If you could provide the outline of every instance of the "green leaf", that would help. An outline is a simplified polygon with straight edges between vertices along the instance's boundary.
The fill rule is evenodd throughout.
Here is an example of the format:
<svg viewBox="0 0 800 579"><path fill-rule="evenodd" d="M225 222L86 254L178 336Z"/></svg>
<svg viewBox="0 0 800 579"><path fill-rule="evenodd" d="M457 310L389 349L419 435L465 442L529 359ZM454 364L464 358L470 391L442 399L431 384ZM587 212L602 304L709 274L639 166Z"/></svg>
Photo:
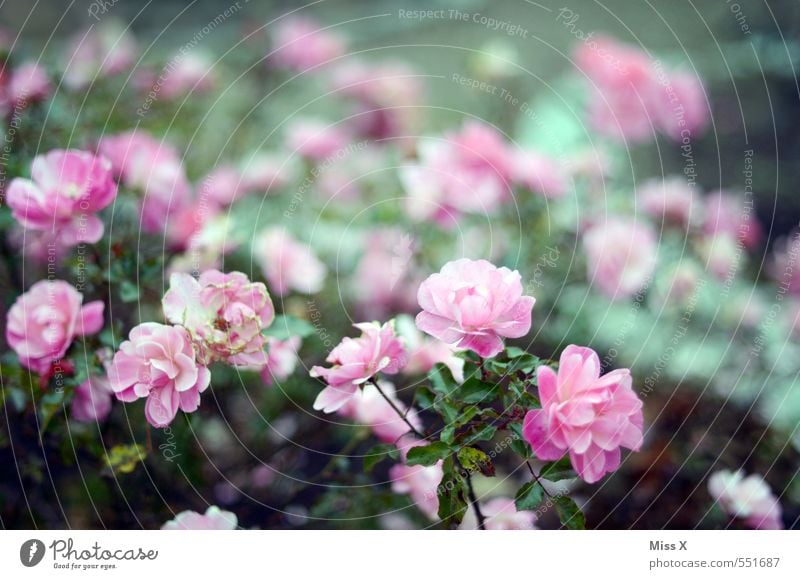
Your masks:
<svg viewBox="0 0 800 579"><path fill-rule="evenodd" d="M287 315L277 315L270 326L262 332L265 335L280 340L286 340L294 336L304 338L314 333L315 329L311 323L302 319Z"/></svg>
<svg viewBox="0 0 800 579"><path fill-rule="evenodd" d="M565 495L553 497L553 499L560 521L565 528L573 530L580 530L585 529L585 517L573 499Z"/></svg>
<svg viewBox="0 0 800 579"><path fill-rule="evenodd" d="M428 377L431 382L434 391L449 397L458 386L458 385L453 378L449 369L444 364L438 363L428 373Z"/></svg>
<svg viewBox="0 0 800 579"><path fill-rule="evenodd" d="M467 446L479 441L487 441L493 438L497 431L496 427L487 424L483 424L474 428L468 432L461 443Z"/></svg>
<svg viewBox="0 0 800 579"><path fill-rule="evenodd" d="M508 367L508 373L511 374L521 371L525 374L531 374L536 367L540 365L541 362L539 358L530 354L524 353L511 362Z"/></svg>
<svg viewBox="0 0 800 579"><path fill-rule="evenodd" d="M411 448L408 452L406 462L409 466L419 465L426 466L430 466L443 459L449 456L452 452L451 448L445 443L441 441L436 441L424 446L418 446Z"/></svg>
<svg viewBox="0 0 800 579"><path fill-rule="evenodd" d="M493 384L482 381L476 377L472 377L464 382L452 395L466 403L472 404L477 403L488 403L494 400L497 396L499 392L499 384Z"/></svg>
<svg viewBox="0 0 800 579"><path fill-rule="evenodd" d="M417 388L414 395L414 399L418 407L422 410L428 410L433 407L435 403L436 395L427 387L422 386Z"/></svg>
<svg viewBox="0 0 800 579"><path fill-rule="evenodd" d="M539 507L544 497L543 487L536 481L529 481L519 488L515 496L515 504L518 511L529 510L535 510Z"/></svg>
<svg viewBox="0 0 800 579"><path fill-rule="evenodd" d="M506 354L510 360L527 354L527 352L520 348L511 346L506 348Z"/></svg>
<svg viewBox="0 0 800 579"><path fill-rule="evenodd" d="M123 303L127 303L138 302L140 295L138 286L130 281L123 279L120 283L119 290L120 298Z"/></svg>
<svg viewBox="0 0 800 579"><path fill-rule="evenodd" d="M460 449L457 456L462 466L468 471L472 472L479 471L485 476L490 477L495 476L495 469L488 455L479 449L472 447L465 447Z"/></svg>
<svg viewBox="0 0 800 579"><path fill-rule="evenodd" d="M438 516L448 527L453 528L457 527L462 521L467 509L468 501L467 499L468 495L466 481L455 468L453 459L451 455L443 464L444 475L441 482L437 488L437 494L439 498L439 503Z"/></svg>
<svg viewBox="0 0 800 579"><path fill-rule="evenodd" d="M568 479L576 478L577 475L572 468L569 457L565 457L555 462L547 463L541 470L539 476L551 481L558 481Z"/></svg>
<svg viewBox="0 0 800 579"><path fill-rule="evenodd" d="M456 423L460 415L458 407L450 401L444 398L438 398L434 405L434 409L441 414L444 419L446 424L450 425Z"/></svg>
<svg viewBox="0 0 800 579"><path fill-rule="evenodd" d="M400 454L396 447L390 444L378 444L369 449L363 458L363 467L365 472L368 473L372 471L377 464L388 458L395 460L399 460Z"/></svg>

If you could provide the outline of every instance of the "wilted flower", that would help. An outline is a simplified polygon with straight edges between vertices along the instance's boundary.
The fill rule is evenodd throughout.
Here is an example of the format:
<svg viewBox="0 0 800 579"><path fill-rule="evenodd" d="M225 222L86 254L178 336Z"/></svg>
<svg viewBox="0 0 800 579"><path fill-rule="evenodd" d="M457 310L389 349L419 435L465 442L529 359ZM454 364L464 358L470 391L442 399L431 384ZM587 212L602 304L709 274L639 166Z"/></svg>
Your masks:
<svg viewBox="0 0 800 579"><path fill-rule="evenodd" d="M417 315L416 322L419 329L449 344L474 351L484 358L490 358L502 351L504 346L502 338L518 338L528 334L531 324L531 314L535 301L534 297L522 295L523 290L520 273L504 267L499 268L484 260L459 259L446 264L439 273L433 274L421 284L418 293L418 302L423 311Z"/></svg>
<svg viewBox="0 0 800 579"><path fill-rule="evenodd" d="M619 299L632 296L645 287L655 267L657 258L657 248L655 235L648 225L624 218L612 218L605 222L592 226L584 235L583 242L587 257L589 281L610 299Z"/></svg>
<svg viewBox="0 0 800 579"><path fill-rule="evenodd" d="M104 226L95 213L111 204L117 194L117 187L112 176L110 163L106 158L95 156L88 152L76 150L55 150L34 158L31 168L32 180L16 178L10 183L7 194L7 201L13 215L24 227L39 231L49 231L56 235L59 242L71 246L84 242L95 243L102 237Z"/></svg>
<svg viewBox="0 0 800 579"><path fill-rule="evenodd" d="M279 295L286 295L292 290L306 294L317 293L322 289L327 271L325 266L316 256L308 246L297 241L286 231L278 226L262 231L255 240L253 246L254 257L261 267L264 275L273 291Z"/></svg>
<svg viewBox="0 0 800 579"><path fill-rule="evenodd" d="M124 402L131 402L146 396L145 413L148 423L159 428L169 425L176 416L178 409L188 413L193 412L200 406L200 394L208 387L210 380L210 371L197 361L189 333L182 327L164 325L150 322L141 324L131 330L128 340L123 342L114 357L108 375L111 386L118 399Z"/></svg>
<svg viewBox="0 0 800 579"><path fill-rule="evenodd" d="M317 396L313 408L328 413L338 410L354 396L360 387L378 373L395 374L407 363L407 353L401 340L396 336L392 323L380 324L373 322L354 324L363 334L357 339L346 337L330 353L326 360L332 367L328 368L313 366L310 373L311 377L321 377L329 385Z"/></svg>
<svg viewBox="0 0 800 579"><path fill-rule="evenodd" d="M724 470L714 473L709 479L708 484L709 492L728 514L734 517L743 519L745 524L751 528L763 530L775 530L783 528L781 506L768 485L761 476L754 474L745 477L741 470L734 472Z"/></svg>
<svg viewBox="0 0 800 579"><path fill-rule="evenodd" d="M75 337L97 333L102 328L104 305L102 301L94 301L82 306L83 297L73 286L66 282L58 280L52 281L42 280L37 282L26 292L20 295L8 311L6 325L6 339L9 345L17 354L21 364L38 373L46 373L52 364L62 359Z"/></svg>
<svg viewBox="0 0 800 579"><path fill-rule="evenodd" d="M164 314L171 323L180 325L186 328L198 349L200 360L206 364L214 360L221 360L233 365L262 369L267 361L264 350L265 338L261 331L270 325L274 318L274 310L272 302L264 284L250 281L245 274L239 272L225 273L215 270L209 270L202 273L197 281L189 274L173 273L170 279L170 288L162 299Z"/></svg>
<svg viewBox="0 0 800 579"><path fill-rule="evenodd" d="M232 530L236 528L238 523L237 517L234 513L222 510L216 506L210 506L203 515L194 511L184 511L176 515L174 519L164 524L161 528L163 530Z"/></svg>
<svg viewBox="0 0 800 579"><path fill-rule="evenodd" d="M633 390L631 375L628 369L615 370L601 377L601 365L597 354L589 348L570 345L562 352L558 373L545 365L537 367L537 380L542 408L528 411L524 420L523 434L539 460L558 460L568 453L572 464L579 476L589 483L597 482L607 473L612 472L619 467L622 447L638 450L642 444L643 434L642 403Z"/></svg>

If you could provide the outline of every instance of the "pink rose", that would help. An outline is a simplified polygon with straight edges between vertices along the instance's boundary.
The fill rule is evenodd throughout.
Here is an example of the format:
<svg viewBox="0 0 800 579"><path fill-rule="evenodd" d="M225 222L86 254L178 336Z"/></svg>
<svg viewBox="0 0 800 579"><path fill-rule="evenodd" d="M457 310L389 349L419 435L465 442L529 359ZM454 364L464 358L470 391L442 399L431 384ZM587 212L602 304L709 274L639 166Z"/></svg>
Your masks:
<svg viewBox="0 0 800 579"><path fill-rule="evenodd" d="M705 204L705 217L703 225L704 232L709 235L727 235L734 240L737 240L750 249L757 247L763 236L763 231L751 207L749 208L745 199L724 191L716 191L707 196Z"/></svg>
<svg viewBox="0 0 800 579"><path fill-rule="evenodd" d="M253 247L254 257L261 267L263 273L273 291L282 296L287 294L292 290L306 294L311 294L319 292L323 286L327 271L325 266L316 256L308 246L297 241L288 232L281 228L275 227L262 231L255 240Z"/></svg>
<svg viewBox="0 0 800 579"><path fill-rule="evenodd" d="M159 95L167 99L175 99L191 94L206 92L214 88L216 84L216 80L213 69L215 63L211 58L205 55L192 52L187 54L177 53L168 61L158 80L160 89Z"/></svg>
<svg viewBox="0 0 800 579"><path fill-rule="evenodd" d="M144 131L134 130L101 138L98 150L111 161L114 172L125 186L144 194L141 203L142 225L144 230L149 233L163 232L168 229L166 225L170 216L179 211L188 203L191 191L180 157L175 149L167 143L156 139Z"/></svg>
<svg viewBox="0 0 800 579"><path fill-rule="evenodd" d="M72 90L79 90L96 81L129 70L133 65L136 58L137 46L134 38L121 23L107 20L101 24L80 32L73 36L70 49L65 56L64 84Z"/></svg>
<svg viewBox="0 0 800 579"><path fill-rule="evenodd" d="M279 67L298 72L304 72L335 59L344 53L346 47L342 38L334 33L323 29L318 23L311 19L302 17L290 17L278 25L274 35L273 50L268 60L275 63Z"/></svg>
<svg viewBox="0 0 800 579"><path fill-rule="evenodd" d="M71 405L71 413L74 420L81 422L104 422L111 412L114 393L107 376L91 376L76 388Z"/></svg>
<svg viewBox="0 0 800 579"><path fill-rule="evenodd" d="M589 281L610 299L620 299L632 296L646 286L656 266L657 256L656 237L649 225L622 218L612 218L607 221L593 226L584 234L583 242L587 257Z"/></svg>
<svg viewBox="0 0 800 579"><path fill-rule="evenodd" d="M103 222L94 214L111 204L117 195L117 187L113 179L109 161L103 157L98 157L88 152L76 150L53 150L46 154L35 157L31 167L32 180L16 178L10 183L7 194L7 201L14 217L26 228L41 231L52 231L61 243L71 246L84 242L95 243L101 238L104 230Z"/></svg>
<svg viewBox="0 0 800 579"><path fill-rule="evenodd" d="M287 142L286 146L294 154L320 163L333 158L339 153L344 151L352 139L348 131L339 126L315 119L299 119L294 121L288 126L286 138Z"/></svg>
<svg viewBox="0 0 800 579"><path fill-rule="evenodd" d="M184 511L176 515L174 519L164 524L161 528L163 530L232 530L236 529L238 522L237 516L233 513L228 511L224 511L215 506L210 506L203 515L194 511Z"/></svg>
<svg viewBox="0 0 800 579"><path fill-rule="evenodd" d="M320 366L313 366L310 373L311 377L321 377L328 385L316 398L313 408L328 413L338 410L354 397L360 386L379 373L396 374L407 362L407 355L403 342L396 336L392 323L380 324L374 322L354 324L363 334L357 339L346 337L330 353L326 360L332 367L327 369Z"/></svg>
<svg viewBox="0 0 800 579"><path fill-rule="evenodd" d="M410 432L409 426L397 413L373 384L367 384L351 398L338 410L339 414L356 422L370 427L376 437L383 442L393 444L397 443L399 439ZM379 381L380 389L389 397L397 408L405 413L406 418L414 425L417 430L421 430L422 424L417 413L413 408L406 411L406 405L397 397L394 385L385 381Z"/></svg>
<svg viewBox="0 0 800 579"><path fill-rule="evenodd" d="M186 273L174 273L170 278L170 288L162 299L164 314L171 323L184 326L198 348L200 360L206 364L217 359L234 365L261 369L268 362L264 350L266 338L261 334L274 320L274 310L272 302L264 284L250 281L245 274L239 272L225 273L215 270L208 270L201 274L198 281Z"/></svg>
<svg viewBox="0 0 800 579"><path fill-rule="evenodd" d="M464 371L465 359L457 355L458 349L437 339L431 339L417 329L410 317L404 315L397 318L401 336L404 338L409 354L409 360L403 372L409 375L426 375L438 362L447 366L456 382L463 383L464 379Z"/></svg>
<svg viewBox="0 0 800 579"><path fill-rule="evenodd" d="M630 371L626 369L615 370L601 377L600 359L592 349L570 345L562 353L557 375L549 366L537 367L537 379L542 408L529 411L524 419L523 436L540 460L550 461L560 459L569 451L571 463L581 478L592 484L619 467L622 447L637 450L641 447L643 436L642 403L633 390Z"/></svg>
<svg viewBox="0 0 800 579"><path fill-rule="evenodd" d="M484 260L459 259L446 264L439 273L431 275L420 286L418 293L418 302L423 311L417 315L416 322L418 328L436 338L459 348L472 350L482 357L491 358L503 350L504 346L502 338L518 338L528 334L531 324L531 314L535 301L534 297L522 295L523 290L520 273L504 267L499 268Z"/></svg>
<svg viewBox="0 0 800 579"><path fill-rule="evenodd" d="M94 301L82 306L83 297L71 284L59 280L53 281L41 280L33 285L27 292L19 296L8 312L6 328L6 339L9 345L17 354L21 364L40 374L46 373L52 363L62 359L75 337L97 333L102 328L104 305L102 301Z"/></svg>
<svg viewBox="0 0 800 579"><path fill-rule="evenodd" d="M14 102L20 104L40 101L46 99L52 91L52 86L48 76L43 67L39 64L35 62L26 62L13 70L9 83L8 90L10 99Z"/></svg>
<svg viewBox="0 0 800 579"><path fill-rule="evenodd" d="M670 177L663 179L654 179L643 182L639 189L637 196L644 212L654 219L685 228L695 222L702 211L702 199L700 195L695 193L695 188L688 183L683 177Z"/></svg>
<svg viewBox="0 0 800 579"><path fill-rule="evenodd" d="M189 334L183 327L169 326L150 322L141 324L130 331L129 340L123 342L114 357L108 375L111 386L118 400L129 402L146 397L145 413L148 423L158 428L169 425L175 417L179 409L187 413L194 412L200 405L200 394L208 387L210 380L210 371L197 361Z"/></svg>
<svg viewBox="0 0 800 579"><path fill-rule="evenodd" d="M200 186L199 197L221 207L227 206L233 203L240 195L244 193L243 178L242 174L234 167L229 165L223 165L218 167L203 178Z"/></svg>
<svg viewBox="0 0 800 579"><path fill-rule="evenodd" d="M709 478L708 487L711 495L730 516L742 519L749 528L760 530L778 530L784 528L782 520L782 509L780 503L762 477L756 474L752 474L746 477L741 470L734 472L724 470L715 473Z"/></svg>
<svg viewBox="0 0 800 579"><path fill-rule="evenodd" d="M481 504L480 508L485 520L484 524L485 530L531 530L536 528L535 524L537 517L533 511L517 511L515 502L512 498L498 497ZM478 530L477 518L473 509L469 508L465 514L463 522L459 528L463 530Z"/></svg>
<svg viewBox="0 0 800 579"><path fill-rule="evenodd" d="M513 181L534 192L540 193L549 199L561 198L568 192L569 184L565 170L553 159L545 155L532 151L523 151L515 154L513 158L512 177Z"/></svg>
<svg viewBox="0 0 800 579"><path fill-rule="evenodd" d="M261 373L261 378L265 385L272 385L274 379L284 380L290 376L294 371L297 365L298 359L298 352L301 345L301 338L297 336L293 336L285 340L279 340L271 337L267 339L267 362Z"/></svg>
<svg viewBox="0 0 800 579"><path fill-rule="evenodd" d="M276 153L256 152L241 163L240 170L243 187L249 191L266 192L284 187L296 176L298 167L289 159Z"/></svg>

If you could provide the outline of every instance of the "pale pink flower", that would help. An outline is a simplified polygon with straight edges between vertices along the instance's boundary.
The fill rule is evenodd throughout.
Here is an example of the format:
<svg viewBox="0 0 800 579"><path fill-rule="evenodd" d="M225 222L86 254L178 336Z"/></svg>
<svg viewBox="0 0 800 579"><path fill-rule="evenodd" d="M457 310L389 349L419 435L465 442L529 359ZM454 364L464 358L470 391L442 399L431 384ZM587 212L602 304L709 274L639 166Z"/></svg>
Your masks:
<svg viewBox="0 0 800 579"><path fill-rule="evenodd" d="M174 147L164 141L159 141L144 131L135 130L101 138L98 150L111 161L114 172L125 186L143 193L141 212L143 230L149 233L168 231L167 224L171 215L185 207L190 198L191 190L181 159Z"/></svg>
<svg viewBox="0 0 800 579"><path fill-rule="evenodd" d="M107 159L80 150L53 150L46 154L35 157L31 167L32 180L16 178L10 184L7 193L7 202L18 222L28 229L52 232L61 243L70 246L84 242L95 243L102 237L104 226L100 218L94 214L113 202L117 194L117 187L112 176L111 165Z"/></svg>
<svg viewBox="0 0 800 579"><path fill-rule="evenodd" d="M715 473L709 478L708 487L711 495L730 516L742 519L749 528L760 530L778 530L784 528L782 520L782 509L780 503L762 477L756 474L752 474L746 477L741 470L734 472L723 470Z"/></svg>
<svg viewBox="0 0 800 579"><path fill-rule="evenodd" d="M656 237L649 225L624 218L611 218L604 222L593 226L584 234L583 241L587 259L589 281L610 299L623 299L634 295L646 286L655 268L657 257Z"/></svg>
<svg viewBox="0 0 800 579"><path fill-rule="evenodd" d="M748 206L745 199L725 191L717 191L708 195L705 202L705 217L703 227L705 233L712 236L717 235L726 235L740 242L746 247L752 249L758 246L763 236L762 228L753 210L752 206Z"/></svg>
<svg viewBox="0 0 800 579"><path fill-rule="evenodd" d="M641 447L643 436L642 403L633 390L631 375L628 369L615 370L601 377L600 360L594 351L588 348L570 345L562 352L558 373L545 365L537 367L537 381L542 408L528 411L524 420L523 435L539 459L547 461L559 460L568 452L573 467L581 478L590 483L598 482L606 473L614 472L620 465L622 447L637 450Z"/></svg>
<svg viewBox="0 0 800 579"><path fill-rule="evenodd" d="M547 198L552 199L561 198L568 192L569 184L566 173L555 160L545 155L532 151L521 151L515 153L511 177L513 181L530 190L541 194Z"/></svg>
<svg viewBox="0 0 800 579"><path fill-rule="evenodd" d="M686 228L691 225L702 211L702 198L695 194L695 188L689 185L686 180L680 177L671 177L663 179L653 179L646 181L640 186L637 195L643 211L656 220Z"/></svg>
<svg viewBox="0 0 800 579"><path fill-rule="evenodd" d="M19 296L8 311L6 323L6 342L17 354L21 364L40 374L46 373L52 364L61 360L76 337L94 334L102 329L104 305L102 301L94 301L82 306L83 296L73 286L66 282L58 280L52 281L42 280L37 282L26 292Z"/></svg>
<svg viewBox="0 0 800 579"><path fill-rule="evenodd" d="M352 136L345 128L316 119L306 118L293 121L288 127L286 133L286 146L293 153L317 162L322 162L334 158L338 154L344 154L347 146L352 140Z"/></svg>
<svg viewBox="0 0 800 579"><path fill-rule="evenodd" d="M499 497L488 500L479 507L485 519L483 527L487 530L531 530L536 528L535 524L537 517L533 511L517 511L515 502L512 498ZM463 522L459 528L463 530L474 530L479 529L474 509L469 508L465 514Z"/></svg>
<svg viewBox="0 0 800 579"><path fill-rule="evenodd" d="M243 189L250 191L266 192L285 187L298 172L295 163L290 159L276 153L258 152L242 161L239 171L241 175Z"/></svg>
<svg viewBox="0 0 800 579"><path fill-rule="evenodd" d="M204 208L201 203L197 203L176 214L171 221L171 227L167 231L168 237L175 248L184 250L184 253L174 256L168 265L168 273L192 273L221 267L222 257L237 248L241 242L240 232L236 228L236 221L227 213L221 213L218 208ZM173 231L172 224L177 222L177 228Z"/></svg>
<svg viewBox="0 0 800 579"><path fill-rule="evenodd" d="M529 332L531 325L531 315L535 300L532 296L522 296L523 289L519 272L503 267L499 268L484 260L459 259L446 264L441 271L428 277L420 286L417 298L422 311L416 317L417 328L436 338L459 348L472 350L482 357L491 358L503 350L504 346L502 338L520 338Z"/></svg>
<svg viewBox="0 0 800 579"><path fill-rule="evenodd" d="M213 89L216 84L216 80L213 69L214 63L210 57L194 52L183 54L178 53L167 63L158 80L160 89L158 95L168 99L175 99L191 94L206 92Z"/></svg>
<svg viewBox="0 0 800 579"><path fill-rule="evenodd" d="M443 342L437 339L428 337L417 329L410 317L404 315L399 317L397 321L400 334L405 341L409 356L409 360L403 372L409 375L426 375L438 362L447 366L457 383L464 383L464 370L465 360L457 354L459 350L452 345Z"/></svg>
<svg viewBox="0 0 800 579"><path fill-rule="evenodd" d="M419 510L431 520L438 520L439 498L438 487L444 475L442 461L438 462L430 466L424 466L420 465L410 466L404 463L393 465L389 472L389 478L392 483L391 487L393 492L400 494L408 494ZM405 462L407 451L416 446L424 445L428 443L408 436L398 447Z"/></svg>
<svg viewBox="0 0 800 579"><path fill-rule="evenodd" d="M13 103L24 104L32 102L37 102L45 99L52 93L52 86L49 78L46 72L42 66L35 62L27 62L14 69L11 75L8 87L9 98Z"/></svg>
<svg viewBox="0 0 800 579"><path fill-rule="evenodd" d="M292 336L285 340L281 340L271 337L267 338L267 362L261 373L261 378L265 385L272 385L274 380L284 380L290 376L295 370L299 360L298 356L298 352L301 345L301 338L298 336Z"/></svg>
<svg viewBox="0 0 800 579"><path fill-rule="evenodd" d="M392 444L397 443L399 439L410 432L409 426L397 413L373 384L367 384L351 398L338 410L339 414L356 422L370 427L376 437L383 442ZM407 410L405 404L397 397L394 385L386 381L380 380L379 384L382 391L386 394L417 430L421 430L422 424L416 411L412 408Z"/></svg>
<svg viewBox="0 0 800 579"><path fill-rule="evenodd" d="M220 206L227 206L233 203L238 198L242 197L245 191L242 174L234 166L228 165L221 165L208 174L202 179L199 191L199 197Z"/></svg>
<svg viewBox="0 0 800 579"><path fill-rule="evenodd" d="M73 419L80 422L104 422L111 411L114 394L107 376L99 376L95 375L90 377L76 388L70 409Z"/></svg>
<svg viewBox="0 0 800 579"><path fill-rule="evenodd" d="M236 529L238 522L237 516L231 512L222 510L216 506L210 506L203 515L194 511L184 511L176 515L174 519L164 524L161 528L163 530L232 530Z"/></svg>
<svg viewBox="0 0 800 579"><path fill-rule="evenodd" d="M314 409L329 413L336 411L346 404L356 393L362 385L379 373L396 374L407 362L407 355L403 342L396 336L392 323L386 323L381 325L376 322L353 324L363 334L357 338L346 337L330 353L326 360L332 367L328 368L313 366L309 375L322 378L327 384L314 401Z"/></svg>
<svg viewBox="0 0 800 579"><path fill-rule="evenodd" d="M305 294L313 294L318 292L322 289L327 272L325 265L316 257L311 248L295 239L285 230L279 227L274 227L262 231L255 240L253 246L253 254L272 290L277 294L283 296L293 290Z"/></svg>
<svg viewBox="0 0 800 579"><path fill-rule="evenodd" d="M135 327L130 332L129 339L121 344L119 350L114 356L108 375L111 386L119 401L132 402L140 398L146 398L145 415L148 422L158 428L169 425L175 417L179 409L187 413L194 412L200 405L200 394L208 387L210 380L210 371L197 361L189 333L182 327L149 322Z"/></svg>
<svg viewBox="0 0 800 579"><path fill-rule="evenodd" d="M266 338L261 333L274 321L274 310L272 302L264 284L250 281L245 274L239 272L225 273L215 270L209 270L202 273L198 280L185 273L173 273L170 278L170 287L161 301L165 316L172 323L185 327L198 349L201 362L206 364L217 359L233 365L261 369L268 362L264 350Z"/></svg>
<svg viewBox="0 0 800 579"><path fill-rule="evenodd" d="M424 141L418 149L419 162L404 166L399 173L407 196L406 207L408 213L415 220L433 220L444 226L448 226L463 213L487 214L494 212L499 205L511 197L510 185L514 162L513 156L501 133L492 127L475 121L468 121L460 132L445 134L440 141Z"/></svg>
<svg viewBox="0 0 800 579"><path fill-rule="evenodd" d="M677 142L701 133L706 129L709 122L710 114L709 104L701 81L697 76L686 71L674 70L664 73L665 78L660 78L661 84L659 94L661 101L653 107L657 123L661 131Z"/></svg>
<svg viewBox="0 0 800 579"><path fill-rule="evenodd" d="M300 17L290 17L278 25L273 37L273 52L268 59L279 67L298 72L304 72L337 58L345 52L346 46L344 40L336 33L323 29L319 24L310 18Z"/></svg>
<svg viewBox="0 0 800 579"><path fill-rule="evenodd" d="M102 23L74 36L66 56L64 77L64 82L71 90L80 90L89 84L126 71L132 67L136 58L137 46L133 37L122 24L107 19Z"/></svg>

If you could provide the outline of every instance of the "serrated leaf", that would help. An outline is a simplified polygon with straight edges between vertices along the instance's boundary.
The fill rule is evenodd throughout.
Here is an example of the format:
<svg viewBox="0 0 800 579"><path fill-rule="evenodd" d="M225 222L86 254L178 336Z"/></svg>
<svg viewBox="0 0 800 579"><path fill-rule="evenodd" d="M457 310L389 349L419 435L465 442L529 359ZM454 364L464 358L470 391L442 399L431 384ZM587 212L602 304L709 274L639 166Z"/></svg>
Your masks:
<svg viewBox="0 0 800 579"><path fill-rule="evenodd" d="M536 510L540 505L544 497L543 487L536 481L529 481L519 488L515 496L515 503L517 511L530 510Z"/></svg>
<svg viewBox="0 0 800 579"><path fill-rule="evenodd" d="M386 459L390 458L394 460L399 460L400 454L396 447L390 444L378 444L369 449L363 458L363 464L364 472L368 473L372 471L376 465Z"/></svg>
<svg viewBox="0 0 800 579"><path fill-rule="evenodd" d="M430 466L441 460L445 459L452 454L451 448L445 443L441 441L435 441L427 445L414 447L409 450L406 459L406 463L410 466L419 465L426 466Z"/></svg>
<svg viewBox="0 0 800 579"><path fill-rule="evenodd" d="M481 403L488 403L494 400L497 396L499 392L499 384L494 384L482 381L476 377L472 377L464 382L453 394L453 397L459 399L468 404Z"/></svg>
<svg viewBox="0 0 800 579"><path fill-rule="evenodd" d="M561 495L553 498L560 521L565 528L573 530L581 530L585 529L585 516L573 499L565 495Z"/></svg>
<svg viewBox="0 0 800 579"><path fill-rule="evenodd" d="M472 447L462 447L457 454L460 464L468 471L473 472L478 471L485 476L490 477L495 476L495 469L488 455L479 449Z"/></svg>
<svg viewBox="0 0 800 579"><path fill-rule="evenodd" d="M539 476L546 479L554 482L567 479L576 478L577 476L571 465L569 457L565 457L555 462L547 463L541 470Z"/></svg>
<svg viewBox="0 0 800 579"><path fill-rule="evenodd" d="M478 426L467 433L463 439L462 444L467 446L479 441L487 441L492 439L497 432L497 428L488 424L484 424Z"/></svg>
<svg viewBox="0 0 800 579"><path fill-rule="evenodd" d="M295 336L303 338L307 337L314 333L315 329L311 323L302 319L287 315L277 315L270 326L262 332L265 335L283 341Z"/></svg>

